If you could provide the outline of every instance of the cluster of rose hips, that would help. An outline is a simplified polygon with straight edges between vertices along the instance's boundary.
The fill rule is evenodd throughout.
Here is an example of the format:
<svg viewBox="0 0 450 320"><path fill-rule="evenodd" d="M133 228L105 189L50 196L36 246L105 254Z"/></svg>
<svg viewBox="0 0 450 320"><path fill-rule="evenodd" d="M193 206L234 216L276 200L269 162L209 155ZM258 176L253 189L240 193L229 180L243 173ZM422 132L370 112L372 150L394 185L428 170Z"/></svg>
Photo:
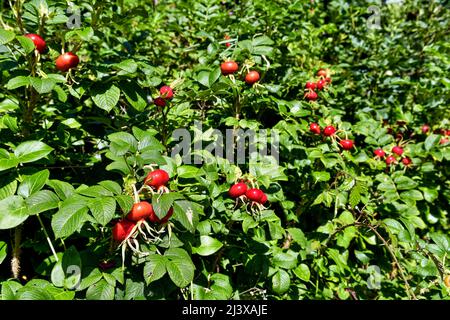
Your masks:
<svg viewBox="0 0 450 320"><path fill-rule="evenodd" d="M450 133L450 129L445 129L441 128L434 131L435 133L440 134L443 136L440 140L440 144L445 144L449 142ZM425 124L424 124L421 129L421 130L423 134L428 134L426 133L430 132L431 128L429 125Z"/></svg>
<svg viewBox="0 0 450 320"><path fill-rule="evenodd" d="M263 206L267 203L268 199L267 195L260 189L253 186L251 187L248 186L247 183L241 181L232 185L229 189L228 193L232 199L236 199L237 205L240 201L245 204L250 203L252 212L255 211L256 206L256 212L266 208Z"/></svg>
<svg viewBox="0 0 450 320"><path fill-rule="evenodd" d="M143 235L145 239L149 239L142 228L145 227L150 236L157 236L162 230L156 230L147 223L147 220L154 224L165 225L173 214L173 208L170 208L165 217L161 219L156 215L152 205L148 201L139 201L139 194L134 187L135 196L134 194L135 203L126 217L115 224L112 230L113 239L118 242L127 242L131 246L130 240L134 239L137 231ZM157 193L159 194L169 192L168 188L166 186L170 178L167 171L160 169L149 172L144 181L144 187L150 190L153 194ZM159 237L154 237L155 239Z"/></svg>
<svg viewBox="0 0 450 320"><path fill-rule="evenodd" d="M165 85L161 87L159 91L160 94L161 95L156 98L153 101L156 106L162 107L166 106L167 101L172 99L174 95L172 86L167 85Z"/></svg>
<svg viewBox="0 0 450 320"><path fill-rule="evenodd" d="M337 135L335 134L338 132L334 126L333 125L329 125L324 128L323 133L324 137L330 137L333 139L339 139L339 144L343 150L350 150L354 147L354 143L353 140L346 138L347 139L342 139ZM311 123L309 129L310 127L310 132L315 133L313 134L320 135L321 133L321 128L319 124L315 123Z"/></svg>
<svg viewBox="0 0 450 320"><path fill-rule="evenodd" d="M412 160L408 157L403 155L404 151L403 147L399 146L394 146L391 150L393 154L391 154L386 157L386 153L382 148L378 148L374 150L374 154L376 158L381 159L385 158L386 165L389 166L393 164L395 164L394 165L398 163L396 156L398 156L401 158L401 162L406 166L409 166L412 162Z"/></svg>
<svg viewBox="0 0 450 320"><path fill-rule="evenodd" d="M78 56L71 52L67 52L58 56L55 62L56 68L64 73L70 69L74 68L78 65L80 61ZM39 54L42 54L46 52L47 48L45 40L40 36L36 34L27 34L24 36L32 40L34 44L36 49Z"/></svg>
<svg viewBox="0 0 450 320"><path fill-rule="evenodd" d="M304 97L309 101L313 101L317 100L318 96L316 90L323 90L327 85L331 83L330 69L320 69L317 73L317 77L319 77L319 79L315 82L310 81L306 82L305 89L305 93Z"/></svg>
<svg viewBox="0 0 450 320"><path fill-rule="evenodd" d="M220 67L222 75L226 76L231 75L235 73L239 70L239 66L238 65L235 61L229 60L224 62L220 65ZM249 85L253 85L255 83L260 80L260 75L258 71L253 70L249 70L245 77L244 81Z"/></svg>

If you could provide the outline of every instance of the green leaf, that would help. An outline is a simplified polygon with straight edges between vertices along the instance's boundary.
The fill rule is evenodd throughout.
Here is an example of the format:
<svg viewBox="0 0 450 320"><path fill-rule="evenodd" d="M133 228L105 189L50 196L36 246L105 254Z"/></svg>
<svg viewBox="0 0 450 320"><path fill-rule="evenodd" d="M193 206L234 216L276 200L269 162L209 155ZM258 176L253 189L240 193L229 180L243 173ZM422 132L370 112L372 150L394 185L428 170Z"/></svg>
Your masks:
<svg viewBox="0 0 450 320"><path fill-rule="evenodd" d="M48 155L48 154L54 149L42 142L38 141L29 141L22 143L15 149L14 153L20 163L27 163L36 161Z"/></svg>
<svg viewBox="0 0 450 320"><path fill-rule="evenodd" d="M18 300L37 300L35 301L44 300L54 300L53 296L45 289L28 285L23 287L17 291L16 296Z"/></svg>
<svg viewBox="0 0 450 320"><path fill-rule="evenodd" d="M282 294L289 290L290 284L290 279L289 275L285 270L281 269L279 269L272 277L272 288L274 292L278 294Z"/></svg>
<svg viewBox="0 0 450 320"><path fill-rule="evenodd" d="M175 285L181 288L186 287L189 283L193 281L194 275L195 267L190 257L186 251L180 248L169 248L164 255L167 260L166 263L166 267L169 275L171 279Z"/></svg>
<svg viewBox="0 0 450 320"><path fill-rule="evenodd" d="M0 45L4 45L12 41L15 37L15 33L11 31L3 30L5 29L0 29Z"/></svg>
<svg viewBox="0 0 450 320"><path fill-rule="evenodd" d="M446 235L437 233L433 233L429 236L431 236L431 238L439 248L443 250L443 252L450 253L450 240Z"/></svg>
<svg viewBox="0 0 450 320"><path fill-rule="evenodd" d="M7 281L5 281L1 283L2 288L1 292L1 296L2 300L15 300L17 299L16 294L19 289L23 287L21 284L15 281L11 280Z"/></svg>
<svg viewBox="0 0 450 320"><path fill-rule="evenodd" d="M9 181L2 181L2 183L6 183L6 184L0 187L0 200L2 200L6 198L15 194L17 189L17 180L16 180Z"/></svg>
<svg viewBox="0 0 450 320"><path fill-rule="evenodd" d="M68 198L73 195L75 191L74 187L70 184L66 182L57 180L48 180L47 185L54 189L56 193L60 199L64 200Z"/></svg>
<svg viewBox="0 0 450 320"><path fill-rule="evenodd" d="M35 46L33 41L29 38L24 36L17 36L16 39L17 39L24 50L26 55L30 54L31 53L35 50Z"/></svg>
<svg viewBox="0 0 450 320"><path fill-rule="evenodd" d="M203 207L199 204L188 201L183 200L177 201L179 200L175 201L173 206L174 210L173 219L181 223L182 226L191 232L194 233L199 221L199 216L203 211Z"/></svg>
<svg viewBox="0 0 450 320"><path fill-rule="evenodd" d="M329 181L331 177L329 173L325 171L318 172L316 171L312 173L313 177L315 181L315 182L324 181L322 182Z"/></svg>
<svg viewBox="0 0 450 320"><path fill-rule="evenodd" d="M404 228L402 224L398 221L390 218L387 218L383 220L384 224L385 224L388 231L394 234L397 234L404 230Z"/></svg>
<svg viewBox="0 0 450 320"><path fill-rule="evenodd" d="M18 76L9 80L6 85L6 89L11 90L16 89L20 87L27 86L30 84L30 78L26 76Z"/></svg>
<svg viewBox="0 0 450 320"><path fill-rule="evenodd" d="M14 195L4 199L0 201L0 229L10 229L15 227L19 225L25 221L28 217L28 216L24 199L22 197Z"/></svg>
<svg viewBox="0 0 450 320"><path fill-rule="evenodd" d="M48 93L52 91L56 84L55 80L54 80L50 78L39 78L33 77L29 79L30 83L33 87L39 94L43 94Z"/></svg>
<svg viewBox="0 0 450 320"><path fill-rule="evenodd" d="M100 198L96 198L89 203L89 207L93 215L97 222L104 226L110 222L114 216L116 208L116 201L111 197L104 197Z"/></svg>
<svg viewBox="0 0 450 320"><path fill-rule="evenodd" d="M293 270L294 274L300 279L304 281L308 282L310 278L310 272L309 267L305 264L300 264L298 267Z"/></svg>
<svg viewBox="0 0 450 320"><path fill-rule="evenodd" d="M86 299L89 300L113 300L114 298L114 286L110 285L106 280L102 279L93 285L89 287L86 293Z"/></svg>
<svg viewBox="0 0 450 320"><path fill-rule="evenodd" d="M64 287L70 290L76 289L79 284L81 280L81 276L82 264L80 255L74 246L70 246L64 253L62 260L62 268L64 272L65 277L64 278Z"/></svg>
<svg viewBox="0 0 450 320"><path fill-rule="evenodd" d="M425 150L429 151L430 150L439 143L441 137L439 136L441 135L434 134L430 134L426 139L424 143Z"/></svg>
<svg viewBox="0 0 450 320"><path fill-rule="evenodd" d="M275 266L286 269L292 269L296 267L297 265L297 258L298 254L290 250L287 252L278 252L273 255L273 257L272 261L274 265Z"/></svg>
<svg viewBox="0 0 450 320"><path fill-rule="evenodd" d="M56 194L48 190L42 190L35 193L26 199L27 211L28 215L34 215L53 209L57 208L60 201Z"/></svg>
<svg viewBox="0 0 450 320"><path fill-rule="evenodd" d="M162 220L167 214L170 208L172 207L175 200L180 198L180 195L175 192L170 192L172 193L166 193L157 198L159 200L155 201L152 201L153 208L157 217Z"/></svg>
<svg viewBox="0 0 450 320"><path fill-rule="evenodd" d="M79 229L88 218L88 210L86 198L79 196L74 196L64 201L61 207L57 213L53 215L51 224L56 238L61 238L69 236Z"/></svg>
<svg viewBox="0 0 450 320"><path fill-rule="evenodd" d="M144 269L144 278L147 284L149 284L163 277L166 273L166 261L167 261L166 257L162 256L158 254L153 254L147 257L148 262L145 264Z"/></svg>
<svg viewBox="0 0 450 320"><path fill-rule="evenodd" d="M208 79L208 86L210 87L219 79L221 75L221 71L220 67L216 67L218 68L214 68L209 74Z"/></svg>
<svg viewBox="0 0 450 320"><path fill-rule="evenodd" d="M206 235L202 235L204 236L200 236L200 243L201 243L199 247L195 247L193 248L193 252L202 256L208 256L213 254L219 250L224 245L220 241L216 239Z"/></svg>
<svg viewBox="0 0 450 320"><path fill-rule="evenodd" d="M116 195L120 195L122 192L122 188L117 182L109 180L107 180L99 182L99 186L100 185L111 192Z"/></svg>
<svg viewBox="0 0 450 320"><path fill-rule="evenodd" d="M92 98L96 106L108 112L114 108L118 102L120 97L120 89L114 85L109 86L111 87L101 86L97 86L94 90Z"/></svg>
<svg viewBox="0 0 450 320"><path fill-rule="evenodd" d="M122 71L118 73L121 75L128 74L128 73L132 73L136 72L137 68L137 64L134 60L130 59L129 59L122 61L119 63L113 65L115 69L118 69Z"/></svg>
<svg viewBox="0 0 450 320"><path fill-rule="evenodd" d="M401 176L395 179L394 180L397 186L397 189L400 190L407 190L415 188L418 186L418 185L419 184L410 178L405 176Z"/></svg>
<svg viewBox="0 0 450 320"><path fill-rule="evenodd" d="M2 241L0 241L0 265L3 262L7 255L7 243L6 243Z"/></svg>
<svg viewBox="0 0 450 320"><path fill-rule="evenodd" d="M145 93L139 85L135 82L123 82L120 84L120 88L125 96L126 100L129 102L132 107L138 111L143 111L147 105L147 102Z"/></svg>
<svg viewBox="0 0 450 320"><path fill-rule="evenodd" d="M20 185L18 189L17 193L25 198L27 198L31 195L40 190L41 190L46 183L48 179L50 174L49 170L42 170L30 176L27 176Z"/></svg>

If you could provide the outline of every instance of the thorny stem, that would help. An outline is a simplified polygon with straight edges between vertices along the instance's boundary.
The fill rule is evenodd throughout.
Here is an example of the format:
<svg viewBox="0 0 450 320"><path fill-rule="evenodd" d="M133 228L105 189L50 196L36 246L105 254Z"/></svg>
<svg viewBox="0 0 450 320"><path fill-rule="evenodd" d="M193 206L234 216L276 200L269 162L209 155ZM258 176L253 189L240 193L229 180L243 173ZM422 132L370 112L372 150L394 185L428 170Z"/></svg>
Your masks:
<svg viewBox="0 0 450 320"><path fill-rule="evenodd" d="M21 247L22 229L23 227L24 226L20 225L14 229L14 239L12 257L11 262L11 266L12 274L15 279L19 279L20 271L20 258L21 250L20 245Z"/></svg>

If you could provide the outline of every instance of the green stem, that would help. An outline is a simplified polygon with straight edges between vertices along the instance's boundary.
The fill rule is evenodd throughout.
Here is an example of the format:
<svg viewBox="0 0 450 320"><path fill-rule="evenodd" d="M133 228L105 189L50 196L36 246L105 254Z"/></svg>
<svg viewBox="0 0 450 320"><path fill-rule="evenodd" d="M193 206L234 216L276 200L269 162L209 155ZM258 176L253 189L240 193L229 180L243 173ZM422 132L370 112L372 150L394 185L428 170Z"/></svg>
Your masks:
<svg viewBox="0 0 450 320"><path fill-rule="evenodd" d="M46 238L52 252L55 258L56 262L60 261L59 260L53 245L51 240L49 236L41 218L39 215L40 214L37 214L37 218L38 218L40 224Z"/></svg>

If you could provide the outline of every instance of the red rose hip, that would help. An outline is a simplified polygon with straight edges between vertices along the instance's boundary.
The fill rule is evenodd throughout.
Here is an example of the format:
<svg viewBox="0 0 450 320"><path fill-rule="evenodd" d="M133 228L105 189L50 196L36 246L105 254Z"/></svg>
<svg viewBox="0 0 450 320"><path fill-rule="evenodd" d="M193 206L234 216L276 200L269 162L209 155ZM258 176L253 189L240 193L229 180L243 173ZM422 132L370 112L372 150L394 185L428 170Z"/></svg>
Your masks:
<svg viewBox="0 0 450 320"><path fill-rule="evenodd" d="M247 190L247 192L245 194L248 199L255 202L260 202L263 198L264 192L259 189L254 188Z"/></svg>
<svg viewBox="0 0 450 320"><path fill-rule="evenodd" d="M325 136L330 136L334 135L336 131L335 127L330 125L325 127L323 132Z"/></svg>
<svg viewBox="0 0 450 320"><path fill-rule="evenodd" d="M231 186L229 190L229 195L233 198L237 198L243 195L247 192L248 188L246 184L242 182L238 183L237 183Z"/></svg>
<svg viewBox="0 0 450 320"><path fill-rule="evenodd" d="M168 174L165 170L159 169L158 169L148 173L147 177L145 179L145 184L155 188L158 188L165 185L169 180L170 178Z"/></svg>
<svg viewBox="0 0 450 320"><path fill-rule="evenodd" d="M396 146L392 148L392 152L400 156L401 155L402 155L404 151L403 148L400 147L400 146Z"/></svg>
<svg viewBox="0 0 450 320"><path fill-rule="evenodd" d="M344 139L340 141L340 143L341 147L345 150L351 150L353 148L354 144L352 140L348 139Z"/></svg>
<svg viewBox="0 0 450 320"><path fill-rule="evenodd" d="M112 230L113 239L116 241L121 242L126 239L134 227L136 223L123 219L125 220L121 220L115 224Z"/></svg>
<svg viewBox="0 0 450 320"><path fill-rule="evenodd" d="M131 221L137 222L143 219L145 219L149 217L153 211L153 208L151 204L145 201L140 201L142 202L135 203L132 208L130 212L127 216L127 219Z"/></svg>
<svg viewBox="0 0 450 320"><path fill-rule="evenodd" d="M223 75L227 75L235 73L237 70L238 72L239 67L237 63L233 61L225 61L227 62L223 62L220 67Z"/></svg>
<svg viewBox="0 0 450 320"><path fill-rule="evenodd" d="M171 87L166 85L164 86L162 86L159 91L161 96L161 98L167 99L169 100L173 98L173 91Z"/></svg>
<svg viewBox="0 0 450 320"><path fill-rule="evenodd" d="M68 52L61 55L57 58L55 62L56 66L57 69L64 72L68 71L68 70L76 67L79 63L79 59L77 55L71 52Z"/></svg>
<svg viewBox="0 0 450 320"><path fill-rule="evenodd" d="M249 85L251 85L257 82L260 78L260 74L256 71L250 71L245 77L245 82Z"/></svg>
<svg viewBox="0 0 450 320"><path fill-rule="evenodd" d="M32 40L34 44L37 51L41 54L45 52L46 48L46 43L44 39L40 36L36 34L27 34L24 36Z"/></svg>
<svg viewBox="0 0 450 320"><path fill-rule="evenodd" d="M320 126L316 123L311 123L310 126L310 132L314 133L315 134L320 134L321 130Z"/></svg>
<svg viewBox="0 0 450 320"><path fill-rule="evenodd" d="M375 149L374 152L375 156L379 157L381 158L385 156L385 151L383 149L379 148L377 149Z"/></svg>

